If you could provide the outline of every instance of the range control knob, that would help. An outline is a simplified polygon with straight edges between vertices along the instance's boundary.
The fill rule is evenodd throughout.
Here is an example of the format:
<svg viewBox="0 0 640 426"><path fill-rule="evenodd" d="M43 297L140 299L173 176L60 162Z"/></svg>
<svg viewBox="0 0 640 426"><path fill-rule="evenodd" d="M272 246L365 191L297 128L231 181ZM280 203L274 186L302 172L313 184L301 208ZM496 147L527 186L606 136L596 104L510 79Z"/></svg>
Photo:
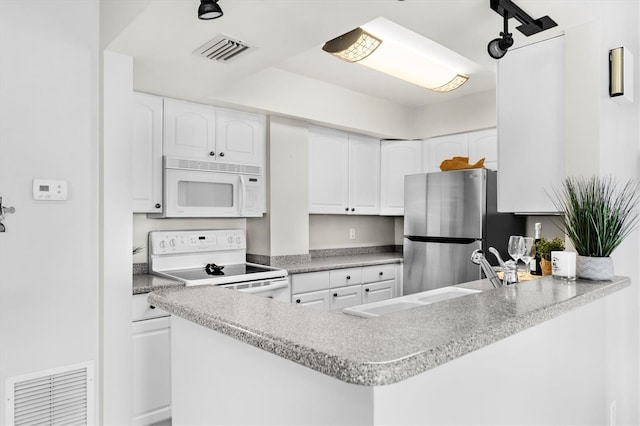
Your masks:
<svg viewBox="0 0 640 426"><path fill-rule="evenodd" d="M236 238L236 243L240 244L241 242L241 238L242 237L238 236Z"/></svg>
<svg viewBox="0 0 640 426"><path fill-rule="evenodd" d="M171 247L175 247L176 245L176 241L173 239L172 238L169 242L169 244Z"/></svg>
<svg viewBox="0 0 640 426"><path fill-rule="evenodd" d="M228 239L229 244L232 244L233 242L233 237L231 236L229 236Z"/></svg>
<svg viewBox="0 0 640 426"><path fill-rule="evenodd" d="M159 243L159 247L161 248L165 248L166 246L166 242L163 240L162 239Z"/></svg>

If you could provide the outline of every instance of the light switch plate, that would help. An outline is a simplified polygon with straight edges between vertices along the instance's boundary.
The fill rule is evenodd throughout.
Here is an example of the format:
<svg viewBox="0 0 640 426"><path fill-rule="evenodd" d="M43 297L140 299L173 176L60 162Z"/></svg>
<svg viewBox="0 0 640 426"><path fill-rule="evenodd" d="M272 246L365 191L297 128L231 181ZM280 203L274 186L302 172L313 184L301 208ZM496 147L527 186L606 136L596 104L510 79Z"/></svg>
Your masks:
<svg viewBox="0 0 640 426"><path fill-rule="evenodd" d="M43 201L62 201L67 200L68 188L67 181L63 180L41 179L34 179L32 188L34 200Z"/></svg>

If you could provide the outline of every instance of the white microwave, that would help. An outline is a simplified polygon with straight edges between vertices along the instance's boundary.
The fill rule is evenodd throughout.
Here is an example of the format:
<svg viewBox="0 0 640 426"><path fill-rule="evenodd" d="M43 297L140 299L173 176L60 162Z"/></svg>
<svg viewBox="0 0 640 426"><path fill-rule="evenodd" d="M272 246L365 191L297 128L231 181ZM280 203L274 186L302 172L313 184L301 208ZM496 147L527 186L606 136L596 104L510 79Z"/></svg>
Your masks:
<svg viewBox="0 0 640 426"><path fill-rule="evenodd" d="M171 157L165 157L163 175L163 198L164 208L162 214L148 216L157 217L256 217L262 216L265 211L265 189L261 166L213 162Z"/></svg>

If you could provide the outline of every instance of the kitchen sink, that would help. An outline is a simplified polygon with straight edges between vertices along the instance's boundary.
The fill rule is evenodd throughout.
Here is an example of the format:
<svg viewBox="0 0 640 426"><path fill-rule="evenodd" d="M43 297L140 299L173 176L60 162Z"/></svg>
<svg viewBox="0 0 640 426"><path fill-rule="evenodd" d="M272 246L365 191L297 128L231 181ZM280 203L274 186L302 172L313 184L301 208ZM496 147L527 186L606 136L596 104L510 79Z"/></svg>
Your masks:
<svg viewBox="0 0 640 426"><path fill-rule="evenodd" d="M426 306L430 304L463 296L480 292L479 290L456 287L445 287L437 289L382 301L355 306L343 309L343 312L349 314L367 318L376 317L420 306Z"/></svg>

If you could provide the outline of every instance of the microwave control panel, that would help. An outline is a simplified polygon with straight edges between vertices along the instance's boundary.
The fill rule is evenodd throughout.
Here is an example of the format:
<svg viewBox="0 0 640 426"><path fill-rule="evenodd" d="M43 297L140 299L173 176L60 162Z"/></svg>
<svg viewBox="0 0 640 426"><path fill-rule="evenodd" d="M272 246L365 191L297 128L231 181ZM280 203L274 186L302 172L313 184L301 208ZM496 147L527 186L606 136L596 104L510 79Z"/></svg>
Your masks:
<svg viewBox="0 0 640 426"><path fill-rule="evenodd" d="M155 255L220 251L237 250L246 250L246 242L244 230L239 229L230 229L228 230L204 230L182 231L153 231L149 233L149 246L150 254Z"/></svg>

